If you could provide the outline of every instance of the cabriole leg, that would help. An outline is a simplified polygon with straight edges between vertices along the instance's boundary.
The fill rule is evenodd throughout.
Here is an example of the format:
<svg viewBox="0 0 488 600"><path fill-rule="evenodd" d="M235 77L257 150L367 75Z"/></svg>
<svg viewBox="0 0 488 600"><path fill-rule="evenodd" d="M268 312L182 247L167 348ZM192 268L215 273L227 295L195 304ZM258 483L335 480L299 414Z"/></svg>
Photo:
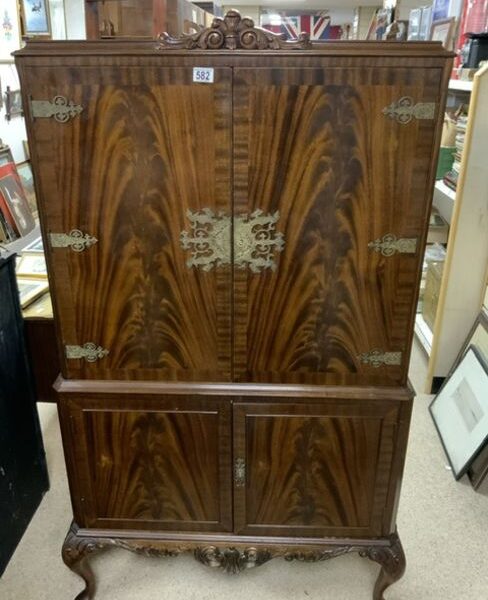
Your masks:
<svg viewBox="0 0 488 600"><path fill-rule="evenodd" d="M380 564L381 569L376 582L373 594L373 600L385 600L384 595L384 591L403 576L406 566L406 561L405 556L398 534L396 533L390 536L388 545L382 546L373 546L359 553L363 556Z"/></svg>
<svg viewBox="0 0 488 600"><path fill-rule="evenodd" d="M64 562L70 569L84 580L85 584L85 588L76 596L75 600L90 600L94 597L96 590L96 582L94 574L88 561L88 556L105 548L105 545L102 540L98 539L78 537L76 532L77 530L76 525L72 524L63 544L62 551L62 557Z"/></svg>

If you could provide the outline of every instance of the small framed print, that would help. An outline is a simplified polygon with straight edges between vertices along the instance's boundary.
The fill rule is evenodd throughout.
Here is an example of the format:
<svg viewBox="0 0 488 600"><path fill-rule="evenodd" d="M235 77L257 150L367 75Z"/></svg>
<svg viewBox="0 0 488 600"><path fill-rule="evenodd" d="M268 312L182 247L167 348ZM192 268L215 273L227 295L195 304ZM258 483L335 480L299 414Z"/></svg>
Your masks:
<svg viewBox="0 0 488 600"><path fill-rule="evenodd" d="M19 292L21 308L24 309L41 296L50 289L49 288L47 280L43 280L31 278L23 278L17 277L17 283Z"/></svg>
<svg viewBox="0 0 488 600"><path fill-rule="evenodd" d="M441 41L444 47L449 50L451 49L453 40L455 23L455 18L451 18L447 19L432 22L430 38L433 41Z"/></svg>
<svg viewBox="0 0 488 600"><path fill-rule="evenodd" d="M30 209L34 217L36 217L38 212L37 202L35 193L33 175L31 165L29 160L16 164L17 172L20 178Z"/></svg>
<svg viewBox="0 0 488 600"><path fill-rule="evenodd" d="M9 121L16 116L23 116L22 102L21 93L20 89L13 90L7 85L5 95L5 118Z"/></svg>
<svg viewBox="0 0 488 600"><path fill-rule="evenodd" d="M38 237L28 245L24 248L21 250L22 254L27 253L44 253L44 250L42 237Z"/></svg>
<svg viewBox="0 0 488 600"><path fill-rule="evenodd" d="M432 17L434 21L436 21L447 18L449 12L450 0L435 0L431 8L432 10Z"/></svg>
<svg viewBox="0 0 488 600"><path fill-rule="evenodd" d="M53 312L51 298L49 292L46 292L40 297L29 305L23 312L23 318L53 318Z"/></svg>
<svg viewBox="0 0 488 600"><path fill-rule="evenodd" d="M41 279L47 279L47 269L44 255L40 253L24 253L23 255L17 258L16 269L16 273L18 277L23 277Z"/></svg>
<svg viewBox="0 0 488 600"><path fill-rule="evenodd" d="M48 0L20 0L22 10L23 24L23 34L26 36L51 36L51 31L50 18L48 4Z"/></svg>
<svg viewBox="0 0 488 600"><path fill-rule="evenodd" d="M6 164L14 162L11 150L9 146L7 145L0 145L0 167Z"/></svg>
<svg viewBox="0 0 488 600"><path fill-rule="evenodd" d="M434 399L429 408L456 480L466 473L474 459L488 439L488 367L477 350L472 345L467 351L457 366Z"/></svg>

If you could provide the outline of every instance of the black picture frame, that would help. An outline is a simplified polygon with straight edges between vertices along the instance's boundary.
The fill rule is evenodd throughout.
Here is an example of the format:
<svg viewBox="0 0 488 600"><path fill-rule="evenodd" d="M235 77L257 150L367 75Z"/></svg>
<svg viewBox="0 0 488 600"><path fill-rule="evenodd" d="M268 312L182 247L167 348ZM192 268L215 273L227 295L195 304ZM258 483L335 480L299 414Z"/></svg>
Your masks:
<svg viewBox="0 0 488 600"><path fill-rule="evenodd" d="M472 404L473 398L478 401L477 397L471 396L470 402L466 403L464 398L460 398L461 401L452 400L461 414L457 415L459 424L463 424L463 416L466 420L464 423L468 432L468 437L481 421L486 422L486 431L482 428L478 433L479 442L475 442L472 449L466 448L463 458L459 456L454 459L455 445L461 443L461 434L465 430L457 431L455 436L449 431L450 427L446 424L450 420L441 418L441 411L446 411L450 409L450 402L459 388L452 389L453 385L458 383L459 378L463 372L463 367L468 360L472 363L471 355L473 355L484 376L483 387L488 385L488 365L475 346L470 346L464 354L455 369L451 371L450 376L445 380L443 385L429 406L429 411L435 426L451 468L454 479L458 480L467 473L470 466L488 440L488 393L483 399L484 406ZM469 429L472 423L465 424L479 417L479 421ZM465 378L460 382L458 387L464 382ZM440 401L444 406L439 408ZM472 406L477 406L473 411Z"/></svg>

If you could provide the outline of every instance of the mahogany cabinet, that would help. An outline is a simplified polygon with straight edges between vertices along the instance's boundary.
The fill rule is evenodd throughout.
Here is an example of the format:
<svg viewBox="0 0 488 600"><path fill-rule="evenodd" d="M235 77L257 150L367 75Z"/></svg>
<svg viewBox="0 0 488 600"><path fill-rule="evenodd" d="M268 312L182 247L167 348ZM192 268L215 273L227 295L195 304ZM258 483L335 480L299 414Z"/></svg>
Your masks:
<svg viewBox="0 0 488 600"><path fill-rule="evenodd" d="M311 44L305 35L289 43L231 12L207 29L177 38L164 35L155 41L69 42L30 42L17 53L57 327L61 374L56 384L74 516L62 553L66 563L86 580L85 598L94 596L95 582L84 558L95 550L115 546L162 557L190 551L204 564L237 572L279 556L289 560L317 561L354 551L382 565L373 598L380 600L386 587L401 576L406 564L395 524L413 397L407 378L416 303L451 56L438 43L342 42Z"/></svg>

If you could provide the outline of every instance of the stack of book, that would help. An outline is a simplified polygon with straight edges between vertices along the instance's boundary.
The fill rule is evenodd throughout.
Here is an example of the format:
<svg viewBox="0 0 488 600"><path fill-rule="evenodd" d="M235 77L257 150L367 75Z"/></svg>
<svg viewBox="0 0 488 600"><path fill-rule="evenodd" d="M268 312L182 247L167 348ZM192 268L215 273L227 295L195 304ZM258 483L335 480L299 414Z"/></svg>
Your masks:
<svg viewBox="0 0 488 600"><path fill-rule="evenodd" d="M456 147L452 169L445 174L443 179L445 184L452 189L456 190L460 170L462 154L464 146L468 118L466 114L463 114L458 116L456 124L456 130L455 147Z"/></svg>

